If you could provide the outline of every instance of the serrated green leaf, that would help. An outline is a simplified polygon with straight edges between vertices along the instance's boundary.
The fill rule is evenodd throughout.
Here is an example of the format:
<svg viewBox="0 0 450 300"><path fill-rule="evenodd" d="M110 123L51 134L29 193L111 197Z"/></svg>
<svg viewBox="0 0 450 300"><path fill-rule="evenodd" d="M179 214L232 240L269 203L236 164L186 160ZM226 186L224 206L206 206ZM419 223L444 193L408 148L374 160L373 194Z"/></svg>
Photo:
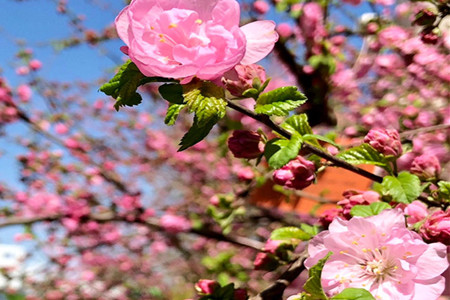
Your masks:
<svg viewBox="0 0 450 300"><path fill-rule="evenodd" d="M306 97L302 93L297 90L297 87L293 86L286 87L282 87L265 93L260 94L256 102L255 109L255 113L260 114L283 116L288 115L290 111L298 107L306 102Z"/></svg>
<svg viewBox="0 0 450 300"><path fill-rule="evenodd" d="M383 210L392 208L388 203L382 202L375 202L368 205L357 205L353 206L350 212L351 215L354 216L366 217L370 216L377 215Z"/></svg>
<svg viewBox="0 0 450 300"><path fill-rule="evenodd" d="M345 289L340 293L331 298L331 300L375 300L375 299L370 292L364 289L360 288L349 288Z"/></svg>
<svg viewBox="0 0 450 300"><path fill-rule="evenodd" d="M176 121L181 110L185 108L186 106L186 104L170 104L168 108L164 122L168 125L170 126L175 124Z"/></svg>
<svg viewBox="0 0 450 300"><path fill-rule="evenodd" d="M178 151L182 151L192 146L201 141L206 137L218 120L217 119L213 119L209 120L209 122L200 127L198 124L198 120L196 115L194 118L194 122L192 126L187 133L183 136L179 145L181 146L178 150Z"/></svg>
<svg viewBox="0 0 450 300"><path fill-rule="evenodd" d="M194 112L197 118L199 127L202 127L214 119L217 121L225 116L227 103L224 99L225 96L223 88L217 86L210 82L196 82L191 84L190 84L183 87L184 91L183 95L185 103L187 103L189 112Z"/></svg>
<svg viewBox="0 0 450 300"><path fill-rule="evenodd" d="M270 239L273 240L293 240L291 239L306 241L312 238L312 236L301 229L297 227L284 227L276 229L271 233Z"/></svg>
<svg viewBox="0 0 450 300"><path fill-rule="evenodd" d="M303 136L304 140L307 141L316 140L314 139L320 140L336 147L339 148L339 145L332 140L324 136L313 134L306 134L304 135Z"/></svg>
<svg viewBox="0 0 450 300"><path fill-rule="evenodd" d="M381 184L383 189L382 191L383 195L390 195L395 202L408 204L417 199L421 192L420 180L417 176L405 171L400 173L397 177L391 176L385 176Z"/></svg>
<svg viewBox="0 0 450 300"><path fill-rule="evenodd" d="M308 225L310 224L301 223L300 226L301 229L312 237L313 237L319 233L319 227L315 225Z"/></svg>
<svg viewBox="0 0 450 300"><path fill-rule="evenodd" d="M325 263L328 259L332 253L330 251L326 257L318 261L318 263L309 270L309 277L304 286L303 287L305 291L310 295L310 299L321 300L326 300L329 298L325 294L322 287L321 282L321 273Z"/></svg>
<svg viewBox="0 0 450 300"><path fill-rule="evenodd" d="M380 153L368 144L362 144L358 146L347 150L338 154L337 153L337 157L351 164L356 164L354 165L363 164L369 164L379 166L385 168L389 168L388 163L384 155Z"/></svg>
<svg viewBox="0 0 450 300"><path fill-rule="evenodd" d="M275 169L279 169L285 165L291 160L297 157L302 145L302 140L301 136L297 134L293 134L290 140L276 138L268 142L265 147L264 154L270 166Z"/></svg>
<svg viewBox="0 0 450 300"><path fill-rule="evenodd" d="M140 104L142 100L142 98L136 91L142 80L145 76L141 73L135 64L129 60L120 68L118 72L111 80L100 87L100 91L116 99L114 106L116 110L123 106L132 106Z"/></svg>
<svg viewBox="0 0 450 300"><path fill-rule="evenodd" d="M446 197L449 201L450 199L450 182L446 181L439 181L437 184L439 188L438 191L441 197Z"/></svg>
<svg viewBox="0 0 450 300"><path fill-rule="evenodd" d="M308 122L308 118L306 114L300 114L298 115L294 115L285 120L286 121L281 124L282 127L292 134L296 132L303 136L303 135L308 134L313 134L312 128L310 126Z"/></svg>
<svg viewBox="0 0 450 300"><path fill-rule="evenodd" d="M145 77L131 60L124 63L114 77L108 82L102 85L99 90L117 100L114 106L116 110L123 106L132 106L140 104L143 98L136 91L139 86L152 82L173 82L177 80L158 77Z"/></svg>
<svg viewBox="0 0 450 300"><path fill-rule="evenodd" d="M294 115L290 117L284 122L281 125L282 127L292 134L296 132L302 136L303 137L307 137L307 138L303 140L305 141L309 140L310 143L320 148L321 148L321 146L315 138L314 136L313 138L313 133L312 129L309 124L307 115L305 114L300 114L298 115Z"/></svg>
<svg viewBox="0 0 450 300"><path fill-rule="evenodd" d="M182 85L178 84L162 84L158 89L159 92L162 97L166 100L173 104L184 104L183 89Z"/></svg>

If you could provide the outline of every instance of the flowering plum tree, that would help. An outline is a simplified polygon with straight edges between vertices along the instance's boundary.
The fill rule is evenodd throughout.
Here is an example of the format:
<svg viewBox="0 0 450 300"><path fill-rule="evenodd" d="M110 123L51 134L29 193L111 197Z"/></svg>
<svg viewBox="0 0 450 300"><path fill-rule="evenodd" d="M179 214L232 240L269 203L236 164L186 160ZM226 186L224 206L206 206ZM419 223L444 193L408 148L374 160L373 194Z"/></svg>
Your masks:
<svg viewBox="0 0 450 300"><path fill-rule="evenodd" d="M368 1L234 0L132 0L117 7L115 23L100 29L89 28L67 0L57 1L57 12L68 19L76 34L54 44L62 51L75 51L86 44L97 50L115 41L114 55L122 56L114 73L94 81L52 81L41 73L47 64L21 42L14 62L16 75L0 75L0 121L3 152L15 152L18 178L4 178L0 185L3 206L0 215L0 227L22 226L15 239L29 253L2 268L1 290L9 299L291 299L435 299L450 295L449 281L450 231L450 5L444 0L401 2L381 0ZM305 196L303 189L322 182L323 174L332 168L343 169L372 181L370 188L360 191L349 185L337 204L323 192L315 198L336 204L332 210L293 212L258 205L257 192L268 186L289 199ZM92 1L91 5L101 11L101 1ZM375 165L373 173L360 165ZM7 76L21 77L17 83Z"/></svg>

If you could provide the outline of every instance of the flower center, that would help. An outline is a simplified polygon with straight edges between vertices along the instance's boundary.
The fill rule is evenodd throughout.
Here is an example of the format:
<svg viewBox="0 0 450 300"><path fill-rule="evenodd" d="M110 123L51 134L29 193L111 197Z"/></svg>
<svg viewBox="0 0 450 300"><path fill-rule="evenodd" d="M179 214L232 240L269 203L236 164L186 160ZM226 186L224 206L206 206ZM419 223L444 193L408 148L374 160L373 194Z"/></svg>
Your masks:
<svg viewBox="0 0 450 300"><path fill-rule="evenodd" d="M398 267L396 266L394 262L388 259L383 255L383 251L377 248L376 249L363 251L366 255L366 258L363 263L360 264L364 274L363 276L371 277L373 279L377 282L383 281L389 278L393 279L396 275L395 272Z"/></svg>

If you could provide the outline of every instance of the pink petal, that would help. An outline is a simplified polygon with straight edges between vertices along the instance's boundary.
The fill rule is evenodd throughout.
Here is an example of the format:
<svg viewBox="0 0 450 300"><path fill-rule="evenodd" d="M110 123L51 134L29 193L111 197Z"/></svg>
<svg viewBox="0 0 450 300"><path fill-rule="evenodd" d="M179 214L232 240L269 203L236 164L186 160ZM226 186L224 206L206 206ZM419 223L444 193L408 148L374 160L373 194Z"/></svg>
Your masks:
<svg viewBox="0 0 450 300"><path fill-rule="evenodd" d="M416 278L420 280L425 280L436 277L444 272L448 268L449 264L447 260L447 247L441 243L433 243L429 244L427 249L420 257L417 261L415 265L419 268L419 272Z"/></svg>
<svg viewBox="0 0 450 300"><path fill-rule="evenodd" d="M438 299L444 290L445 286L445 280L443 276L439 276L432 279L421 281L416 281L414 287L415 288L414 292L414 296L412 300L434 299Z"/></svg>
<svg viewBox="0 0 450 300"><path fill-rule="evenodd" d="M272 50L276 41L278 40L278 35L275 29L275 23L272 21L257 21L245 25L240 28L246 37L247 43L245 56L240 63L246 65L255 63L262 59L269 54Z"/></svg>
<svg viewBox="0 0 450 300"><path fill-rule="evenodd" d="M117 32L119 36L125 43L125 44L129 45L129 41L128 32L129 23L128 10L129 6L128 6L122 10L116 18L115 20L115 24Z"/></svg>

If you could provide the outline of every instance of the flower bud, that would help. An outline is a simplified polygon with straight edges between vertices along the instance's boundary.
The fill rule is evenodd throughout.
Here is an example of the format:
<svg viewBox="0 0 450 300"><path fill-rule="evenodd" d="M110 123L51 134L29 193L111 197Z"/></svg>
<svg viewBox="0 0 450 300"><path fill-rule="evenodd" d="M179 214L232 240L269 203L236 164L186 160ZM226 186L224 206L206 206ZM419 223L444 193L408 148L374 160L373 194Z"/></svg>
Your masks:
<svg viewBox="0 0 450 300"><path fill-rule="evenodd" d="M274 171L273 175L273 179L276 184L282 185L288 188L297 189L301 189L305 188L311 184L314 180L315 176L315 164L305 159L301 156L298 156L297 158L291 161L286 165L280 169Z"/></svg>
<svg viewBox="0 0 450 300"><path fill-rule="evenodd" d="M246 290L242 288L239 288L234 290L234 300L244 300L248 299L248 295Z"/></svg>
<svg viewBox="0 0 450 300"><path fill-rule="evenodd" d="M261 270L272 271L276 269L279 265L278 261L274 255L269 253L260 252L257 255L254 262L254 269L257 270Z"/></svg>
<svg viewBox="0 0 450 300"><path fill-rule="evenodd" d="M258 0L253 3L253 7L256 12L260 14L266 14L269 9L270 8L268 3L262 0Z"/></svg>
<svg viewBox="0 0 450 300"><path fill-rule="evenodd" d="M435 13L427 9L423 9L416 14L414 22L416 25L425 26L431 25L435 22L436 18L437 17Z"/></svg>
<svg viewBox="0 0 450 300"><path fill-rule="evenodd" d="M446 212L441 210L434 212L425 222L421 228L420 232L424 238L430 241L436 242L440 242L446 245L450 245L450 211L448 208Z"/></svg>
<svg viewBox="0 0 450 300"><path fill-rule="evenodd" d="M364 142L369 144L379 152L385 155L400 156L402 153L402 147L399 135L396 129L371 129L364 139Z"/></svg>
<svg viewBox="0 0 450 300"><path fill-rule="evenodd" d="M438 177L441 170L440 162L436 156L432 154L424 154L415 158L412 163L410 171L414 174L424 179L430 179Z"/></svg>
<svg viewBox="0 0 450 300"><path fill-rule="evenodd" d="M264 145L262 142L260 134L251 131L241 130L235 130L232 135L228 140L228 146L230 150L236 158L245 158L249 159L256 158L262 154L264 150Z"/></svg>
<svg viewBox="0 0 450 300"><path fill-rule="evenodd" d="M203 295L208 295L213 294L214 290L221 286L220 285L217 281L205 279L200 279L195 285L195 290L196 288L197 292Z"/></svg>
<svg viewBox="0 0 450 300"><path fill-rule="evenodd" d="M253 79L258 78L262 84L266 81L266 74L264 69L261 65L251 64L249 65L237 65L232 69L224 74L222 81L228 91L233 95L238 97L242 96L242 93L248 89L253 88Z"/></svg>
<svg viewBox="0 0 450 300"><path fill-rule="evenodd" d="M408 216L407 218L407 222L410 226L411 225L421 221L426 218L428 214L427 207L423 202L416 200L409 204L408 204L404 210L405 214Z"/></svg>

